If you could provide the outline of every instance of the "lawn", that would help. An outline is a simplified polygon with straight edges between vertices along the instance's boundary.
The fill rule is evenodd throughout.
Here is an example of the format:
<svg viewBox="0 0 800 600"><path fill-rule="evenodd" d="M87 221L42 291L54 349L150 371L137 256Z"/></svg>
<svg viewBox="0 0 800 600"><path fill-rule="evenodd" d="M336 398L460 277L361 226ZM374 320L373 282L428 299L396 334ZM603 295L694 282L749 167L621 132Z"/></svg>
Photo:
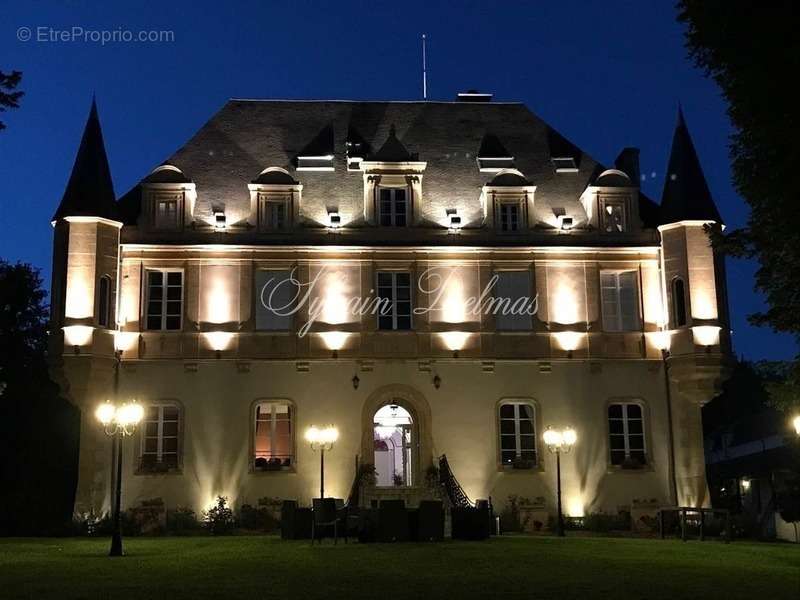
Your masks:
<svg viewBox="0 0 800 600"><path fill-rule="evenodd" d="M446 542L438 544L326 544L313 547L305 541L282 541L274 537L127 538L125 558L107 558L107 539L0 539L0 598L165 598L171 600L219 597L244 598L404 598L460 600L470 598L624 599L693 598L767 598L771 600L800 598L800 546L736 542L732 544L608 538L501 537L484 542Z"/></svg>

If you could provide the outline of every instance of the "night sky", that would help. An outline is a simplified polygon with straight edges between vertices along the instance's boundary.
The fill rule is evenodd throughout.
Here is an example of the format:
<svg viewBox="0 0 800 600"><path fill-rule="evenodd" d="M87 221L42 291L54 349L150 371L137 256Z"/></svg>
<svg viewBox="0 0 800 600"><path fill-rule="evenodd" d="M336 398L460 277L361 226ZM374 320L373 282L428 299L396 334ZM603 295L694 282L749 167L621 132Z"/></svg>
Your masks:
<svg viewBox="0 0 800 600"><path fill-rule="evenodd" d="M622 146L641 147L643 191L659 201L677 108L680 100L713 195L729 227L743 225L747 207L731 187L727 145L730 127L718 89L688 61L672 2L416 2L270 2L149 2L124 9L115 2L0 2L0 69L24 71L22 108L0 116L9 128L0 133L0 257L38 265L49 285L52 231L49 222L66 184L90 105L92 93L96 93L116 190L119 197L182 144L230 98L351 99L400 100L422 99L420 34L428 34L428 99L447 100L470 87L494 93L497 100L520 101L601 162L611 165ZM728 275L736 353L749 359L793 357L797 349L792 338L747 325L746 315L763 307L763 301L753 290L753 263L729 260ZM67 30L159 30L174 32L174 42L149 43L36 41L40 27ZM31 41L19 41L21 27L30 27Z"/></svg>

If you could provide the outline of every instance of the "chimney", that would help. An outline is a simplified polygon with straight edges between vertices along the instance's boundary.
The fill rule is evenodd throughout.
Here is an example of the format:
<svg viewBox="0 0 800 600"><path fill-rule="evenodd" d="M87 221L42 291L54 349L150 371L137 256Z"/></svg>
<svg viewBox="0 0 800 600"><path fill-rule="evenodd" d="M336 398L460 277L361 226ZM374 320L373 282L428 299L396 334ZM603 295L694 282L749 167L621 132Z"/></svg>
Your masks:
<svg viewBox="0 0 800 600"><path fill-rule="evenodd" d="M474 89L470 89L465 92L458 92L456 100L458 102L465 102L480 103L491 102L493 94L489 93L482 93Z"/></svg>
<svg viewBox="0 0 800 600"><path fill-rule="evenodd" d="M633 147L627 147L623 149L615 160L615 167L626 174L634 185L640 185L640 172L639 159L640 149Z"/></svg>

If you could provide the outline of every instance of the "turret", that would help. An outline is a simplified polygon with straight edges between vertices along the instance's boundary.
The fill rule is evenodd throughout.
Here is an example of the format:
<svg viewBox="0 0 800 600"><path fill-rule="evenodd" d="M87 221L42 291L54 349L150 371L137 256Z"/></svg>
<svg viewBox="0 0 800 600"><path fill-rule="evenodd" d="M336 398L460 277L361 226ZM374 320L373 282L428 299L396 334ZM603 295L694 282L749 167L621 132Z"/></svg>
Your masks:
<svg viewBox="0 0 800 600"><path fill-rule="evenodd" d="M668 383L671 427L671 470L675 500L679 506L708 506L710 502L706 481L702 430L701 407L719 393L722 384L729 374L730 350L725 274L723 258L715 252L710 240L710 228L723 225L722 219L712 198L681 110L679 109L660 207L663 296L665 300L664 328L668 331L664 364Z"/></svg>

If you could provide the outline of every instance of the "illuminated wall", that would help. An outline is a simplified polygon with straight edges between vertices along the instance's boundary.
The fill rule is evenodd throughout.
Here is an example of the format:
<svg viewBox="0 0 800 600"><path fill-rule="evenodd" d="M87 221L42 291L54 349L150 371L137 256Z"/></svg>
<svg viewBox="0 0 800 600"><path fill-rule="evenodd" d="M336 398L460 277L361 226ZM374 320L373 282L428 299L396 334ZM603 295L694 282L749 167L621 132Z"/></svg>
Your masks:
<svg viewBox="0 0 800 600"><path fill-rule="evenodd" d="M467 299L480 296L479 273L477 266L452 264L438 265L433 263L424 267L423 273L425 277L419 283L419 289L427 295L430 322L452 324L480 322L480 315L478 311L467 305Z"/></svg>

